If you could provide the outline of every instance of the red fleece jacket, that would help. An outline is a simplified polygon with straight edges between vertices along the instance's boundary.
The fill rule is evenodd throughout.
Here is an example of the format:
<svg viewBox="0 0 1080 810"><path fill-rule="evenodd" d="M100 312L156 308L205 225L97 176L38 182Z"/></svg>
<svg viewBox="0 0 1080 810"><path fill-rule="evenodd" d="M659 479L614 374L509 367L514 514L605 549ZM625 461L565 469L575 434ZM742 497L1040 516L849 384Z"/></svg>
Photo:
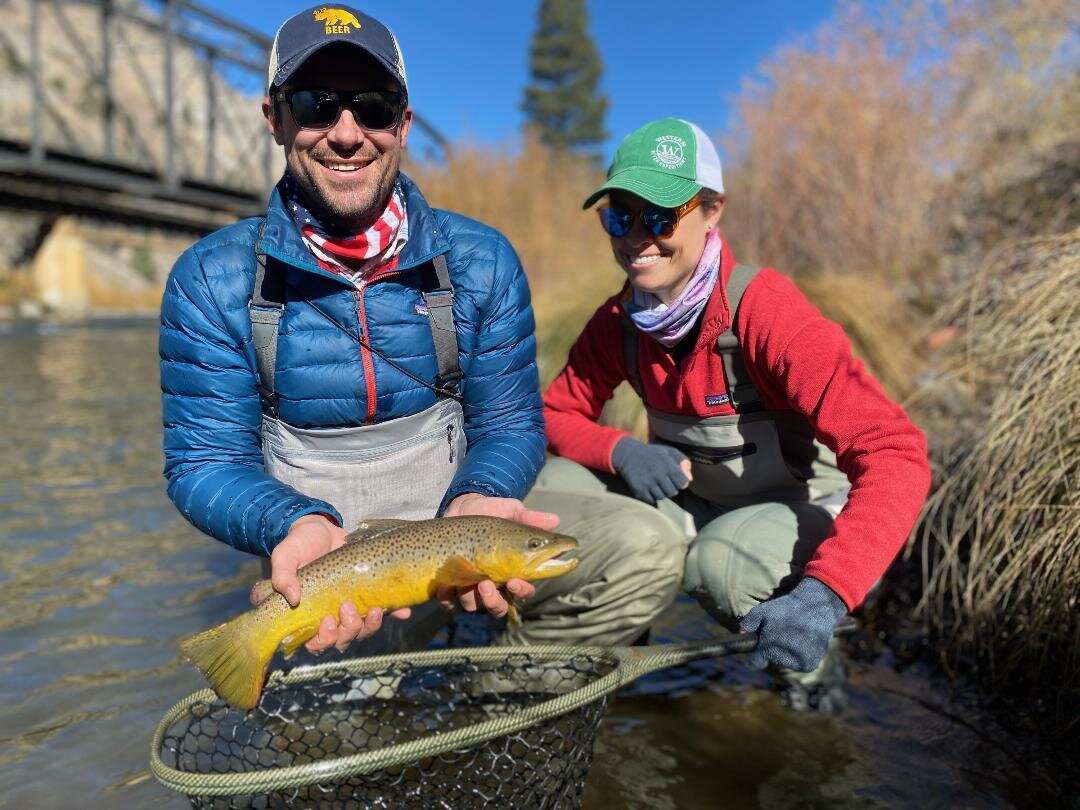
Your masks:
<svg viewBox="0 0 1080 810"><path fill-rule="evenodd" d="M747 369L768 410L793 410L806 416L814 426L817 439L836 453L838 464L852 484L847 504L804 572L820 580L834 590L851 609L857 606L893 560L911 531L929 488L930 476L925 437L852 354L850 343L841 326L825 318L786 277L771 269L762 269L746 289L734 325ZM567 364L543 395L550 451L589 467L613 473L612 448L627 433L597 424L603 405L627 376L622 349L620 294L609 298L593 315L570 351ZM725 241L721 263L722 284L717 285L704 310L701 328L694 349L678 364L660 344L641 333L637 350L641 380L649 406L664 412L704 416L733 415L731 403L709 406L705 398L729 392L716 346L715 339L731 325L732 313L724 290L735 262Z"/></svg>

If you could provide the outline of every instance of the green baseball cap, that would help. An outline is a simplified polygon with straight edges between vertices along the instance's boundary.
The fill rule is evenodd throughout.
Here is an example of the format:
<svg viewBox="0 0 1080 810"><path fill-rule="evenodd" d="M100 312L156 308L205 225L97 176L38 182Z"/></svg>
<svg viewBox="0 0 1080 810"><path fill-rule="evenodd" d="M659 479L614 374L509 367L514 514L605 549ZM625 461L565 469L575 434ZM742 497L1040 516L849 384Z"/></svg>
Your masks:
<svg viewBox="0 0 1080 810"><path fill-rule="evenodd" d="M588 208L611 190L626 190L662 207L676 207L688 201L704 187L723 194L721 163L714 145L699 127L682 119L664 118L646 124L623 139L607 172L607 181L586 199L583 208Z"/></svg>

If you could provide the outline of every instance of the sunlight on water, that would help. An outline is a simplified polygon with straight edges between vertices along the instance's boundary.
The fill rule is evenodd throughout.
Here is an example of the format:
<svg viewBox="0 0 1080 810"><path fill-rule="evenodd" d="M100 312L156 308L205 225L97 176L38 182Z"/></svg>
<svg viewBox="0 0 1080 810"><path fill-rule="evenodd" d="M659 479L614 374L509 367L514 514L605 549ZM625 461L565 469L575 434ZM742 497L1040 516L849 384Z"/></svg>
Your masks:
<svg viewBox="0 0 1080 810"><path fill-rule="evenodd" d="M185 807L186 800L163 789L147 772L153 726L173 703L205 685L200 675L177 656L177 640L247 608L246 588L259 575L257 562L201 535L183 521L165 496L160 445L160 412L155 325L146 323L15 329L0 334L4 395L0 400L0 563L0 807L84 807ZM966 807L985 808L1024 806L1040 796L992 724L952 703L916 672L896 673L884 663L857 666L850 681L850 707L841 718L797 715L784 710L763 679L729 662L706 662L651 676L615 701L600 731L586 793L588 808ZM661 640L685 640L709 631L696 606L681 601L653 636Z"/></svg>

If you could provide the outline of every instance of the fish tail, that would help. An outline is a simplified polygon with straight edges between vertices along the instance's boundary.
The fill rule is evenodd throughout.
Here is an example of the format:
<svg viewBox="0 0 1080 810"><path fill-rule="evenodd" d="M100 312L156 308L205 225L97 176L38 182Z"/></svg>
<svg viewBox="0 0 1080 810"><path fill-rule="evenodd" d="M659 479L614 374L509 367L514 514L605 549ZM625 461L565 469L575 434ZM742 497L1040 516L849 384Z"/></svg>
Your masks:
<svg viewBox="0 0 1080 810"><path fill-rule="evenodd" d="M184 640L180 645L180 650L207 678L219 696L233 706L247 710L257 705L275 647L274 643L259 643L259 634L255 633L250 615L246 614Z"/></svg>

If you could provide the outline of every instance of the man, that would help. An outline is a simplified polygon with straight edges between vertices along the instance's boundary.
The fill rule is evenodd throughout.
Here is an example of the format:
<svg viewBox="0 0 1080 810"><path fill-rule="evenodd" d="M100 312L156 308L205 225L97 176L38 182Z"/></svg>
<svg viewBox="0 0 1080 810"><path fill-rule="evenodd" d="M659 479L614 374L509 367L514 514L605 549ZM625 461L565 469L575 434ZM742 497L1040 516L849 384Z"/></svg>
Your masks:
<svg viewBox="0 0 1080 810"><path fill-rule="evenodd" d="M168 495L197 528L244 551L270 556L272 586L295 606L301 598L297 569L343 544L345 535L363 518L494 515L553 530L559 521L539 492L528 509L521 501L542 466L545 445L529 289L519 261L503 235L460 215L432 209L399 167L412 119L402 54L391 32L377 20L352 8L319 6L287 19L275 37L263 110L274 139L284 150L287 170L271 195L266 215L237 223L205 238L183 254L172 271L163 300L160 345ZM584 505L561 530L597 538L579 549L580 566L570 574L542 583L543 592L523 606L524 626L500 634L496 643L626 643L640 636L677 591L682 573L682 555L673 553L667 525L644 519L632 537L602 532L612 515ZM339 617L327 616L307 648L313 653L372 636L383 624L377 607L360 617L351 603L342 604ZM411 625L392 621L374 640L384 651L422 646L449 614L432 603L412 610ZM505 615L509 604L490 581L438 597L444 605ZM508 594L524 601L538 592L529 582L510 580ZM408 608L391 614L405 620Z"/></svg>
<svg viewBox="0 0 1080 810"><path fill-rule="evenodd" d="M398 44L385 25L355 9L319 7L296 14L282 25L274 41L263 111L275 141L284 148L287 170L273 191L265 217L247 219L204 238L181 256L170 275L162 306L160 341L167 490L180 511L201 530L244 551L270 556L272 585L295 606L302 597L296 569L339 546L362 517L501 516L551 530L558 517L524 508L521 502L543 460L544 443L529 288L515 253L502 235L462 216L432 209L399 167L412 121L405 70ZM360 617L352 603L344 603L338 619L329 615L307 647L313 653L369 636L381 627L381 609ZM459 594L463 607L504 615L508 604L490 581ZM511 579L507 590L521 599L534 593L530 583Z"/></svg>

